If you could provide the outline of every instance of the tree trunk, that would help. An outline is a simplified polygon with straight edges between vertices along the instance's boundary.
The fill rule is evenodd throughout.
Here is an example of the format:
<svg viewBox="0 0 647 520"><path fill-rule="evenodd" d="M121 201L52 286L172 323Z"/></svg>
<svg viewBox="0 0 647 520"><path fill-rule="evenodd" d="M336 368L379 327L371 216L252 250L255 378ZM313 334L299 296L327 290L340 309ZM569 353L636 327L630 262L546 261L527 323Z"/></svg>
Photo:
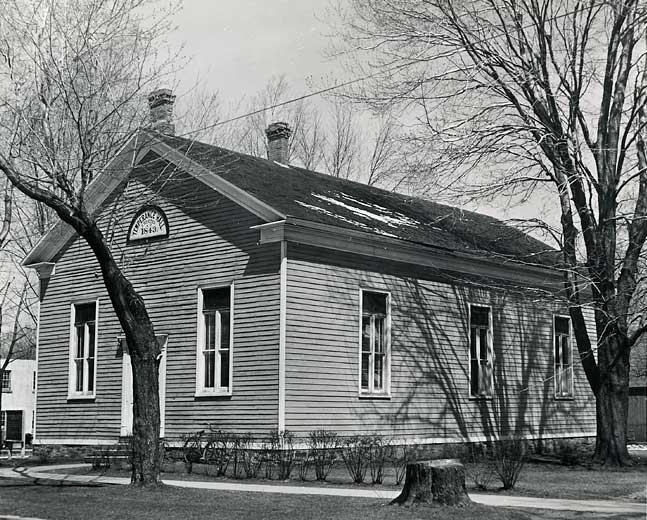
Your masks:
<svg viewBox="0 0 647 520"><path fill-rule="evenodd" d="M131 484L144 486L160 484L161 454L161 448L159 440L160 426L160 413L158 383L158 371L159 361L151 356L140 357L135 352L131 352L131 359L133 378L133 424ZM154 352L158 344L147 347L147 352Z"/></svg>
<svg viewBox="0 0 647 520"><path fill-rule="evenodd" d="M443 459L431 461L422 461L407 464L405 482L402 493L390 503L409 506L420 504L427 504L434 503L444 505L464 505L471 502L467 494L465 486L465 473L463 465L453 459Z"/></svg>
<svg viewBox="0 0 647 520"><path fill-rule="evenodd" d="M148 314L143 300L117 264L99 229L94 224L85 229L84 237L92 249L100 265L106 289L125 336L131 359L133 378L133 431L131 484L141 486L154 486L160 484L161 461L159 388L158 369L160 349L156 337L153 325Z"/></svg>
<svg viewBox="0 0 647 520"><path fill-rule="evenodd" d="M599 345L598 354L601 379L596 398L596 414L597 424L596 447L593 460L603 464L616 465L631 465L632 461L627 449L627 427L628 405L629 371L629 349L627 341L621 333L614 328L603 340Z"/></svg>

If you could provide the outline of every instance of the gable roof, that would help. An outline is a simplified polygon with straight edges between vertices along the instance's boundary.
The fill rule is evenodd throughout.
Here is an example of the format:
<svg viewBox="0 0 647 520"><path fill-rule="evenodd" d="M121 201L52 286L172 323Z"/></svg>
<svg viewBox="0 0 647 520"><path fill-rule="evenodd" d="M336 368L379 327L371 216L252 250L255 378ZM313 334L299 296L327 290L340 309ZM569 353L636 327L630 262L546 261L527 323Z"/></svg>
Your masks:
<svg viewBox="0 0 647 520"><path fill-rule="evenodd" d="M113 164L109 176L99 175L87 191L93 194L92 208L97 208L128 174L132 167L143 161L150 162L151 150L164 162L170 162L189 172L206 184L247 208L268 223L291 218L372 235L377 239L383 237L440 249L503 259L534 265L554 267L559 261L557 252L542 242L492 217L423 199L392 192L296 167L282 164L180 137L171 137L143 130L146 137L137 144L138 135L119 154L131 160L120 159L121 172L117 175ZM73 229L60 222L42 239L23 261L23 265L33 265L40 262L50 262L74 236Z"/></svg>
<svg viewBox="0 0 647 520"><path fill-rule="evenodd" d="M544 243L492 217L416 197L401 194L293 166L283 165L269 160L232 151L179 137L159 136L160 140L210 171L260 200L284 215L304 220L398 239L443 249L504 258L532 264L555 266L558 261L557 252Z"/></svg>

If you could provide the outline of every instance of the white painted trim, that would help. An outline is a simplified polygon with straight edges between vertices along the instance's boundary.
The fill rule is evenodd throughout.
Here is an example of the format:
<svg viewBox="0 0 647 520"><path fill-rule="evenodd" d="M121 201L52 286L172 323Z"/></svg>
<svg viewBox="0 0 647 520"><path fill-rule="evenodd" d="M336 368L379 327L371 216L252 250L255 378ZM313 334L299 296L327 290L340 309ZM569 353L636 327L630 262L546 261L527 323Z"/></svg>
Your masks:
<svg viewBox="0 0 647 520"><path fill-rule="evenodd" d="M494 378L494 350L493 327L493 310L491 304L484 304L475 302L467 301L468 312L467 333L467 344L468 348L467 352L468 366L468 396L470 400L492 400L495 393L494 386L495 383ZM472 395L471 390L471 309L472 306L486 308L488 308L488 352L490 363L490 375L491 395ZM480 343L479 345L479 352L477 352L477 358L480 363Z"/></svg>
<svg viewBox="0 0 647 520"><path fill-rule="evenodd" d="M133 393L132 365L129 352L123 351L122 356L121 412L120 417L120 435L123 437L128 437L133 435L134 412L133 407L134 398ZM160 431L159 435L162 439L165 433L166 405L166 372L169 334L156 334L156 341L163 337L164 341L161 347L161 357L158 369L158 397L160 416ZM130 400L130 404L126 403L124 398L129 394ZM124 340L124 335L117 336L118 341Z"/></svg>
<svg viewBox="0 0 647 520"><path fill-rule="evenodd" d="M196 383L194 397L224 397L233 395L234 379L233 366L234 348L235 300L235 282L233 281L228 284L206 285L197 287L197 316L196 339ZM204 334L203 301L204 301L203 290L223 289L228 287L230 291L230 328L229 351L229 384L226 391L217 385L220 381L222 372L218 371L216 375L216 387L212 390L204 388L203 381L204 358L203 354Z"/></svg>
<svg viewBox="0 0 647 520"><path fill-rule="evenodd" d="M463 437L418 437L414 438L396 437L392 437L392 444L397 446L418 445L457 444L479 442L486 442L500 440L513 440L517 439L528 440L543 440L577 438L593 437L597 434L593 431L591 432L563 433L542 435L543 434L526 434L518 436L512 435L502 436L490 435L479 435ZM309 448L308 441L294 442L293 448L299 450L304 450ZM166 446L173 448L178 448L183 446L183 441L166 441ZM261 449L267 445L260 442L254 442L250 444L250 449ZM348 435L340 434L341 438L357 435L349 431ZM297 437L303 439L307 435L300 433Z"/></svg>
<svg viewBox="0 0 647 520"><path fill-rule="evenodd" d="M278 383L278 428L279 434L285 430L286 393L286 337L287 315L287 277L288 273L287 258L287 241L281 241L280 283L279 336Z"/></svg>
<svg viewBox="0 0 647 520"><path fill-rule="evenodd" d="M359 286L359 315L358 320L359 324L358 345L358 396L361 398L374 398L391 399L391 297L391 291ZM387 342L385 356L385 372L384 391L367 391L363 390L361 385L362 359L362 338L363 306L363 292L370 292L387 295L386 308L387 312L386 321L386 330ZM373 374L369 365L370 381L372 380ZM372 386L369 382L369 387Z"/></svg>
<svg viewBox="0 0 647 520"><path fill-rule="evenodd" d="M70 323L69 327L70 331L68 357L68 391L67 400L95 400L97 392L97 377L99 334L99 306L100 298L92 300L87 300L72 301L70 305ZM95 303L95 333L94 344L93 389L92 393L79 392L75 391L76 371L74 364L74 353L76 345L75 312L75 305L91 304L89 303ZM86 370L83 375L87 374Z"/></svg>
<svg viewBox="0 0 647 520"><path fill-rule="evenodd" d="M110 445L115 445L119 444L119 440L107 439L79 438L44 438L40 439L34 439L34 445L68 445L87 446Z"/></svg>
<svg viewBox="0 0 647 520"><path fill-rule="evenodd" d="M556 401L570 401L575 398L574 385L575 374L574 373L574 359L573 355L574 347L574 343L572 321L570 315L559 314L555 313L552 318L552 345L551 345L553 364L553 396ZM557 395L556 389L557 379L557 373L555 369L555 350L556 328L555 326L556 318L563 318L568 320L569 334L570 362L571 377L570 378L570 394L565 396L563 395Z"/></svg>
<svg viewBox="0 0 647 520"><path fill-rule="evenodd" d="M259 228L261 244L277 242L282 240L340 251L427 267L435 269L479 276L487 275L493 278L521 283L528 283L532 286L560 290L563 282L562 275L559 270L541 266L529 265L503 258L497 259L470 253L417 243L369 232L349 229L288 217L286 222L276 221Z"/></svg>
<svg viewBox="0 0 647 520"><path fill-rule="evenodd" d="M39 380L38 373L39 353L40 343L41 301L40 297L41 291L40 285L43 281L39 280L39 288L38 286L39 295L36 312L36 364L34 393L33 414L34 420L32 430L32 444L36 438L37 420L38 416L37 415L38 388Z"/></svg>

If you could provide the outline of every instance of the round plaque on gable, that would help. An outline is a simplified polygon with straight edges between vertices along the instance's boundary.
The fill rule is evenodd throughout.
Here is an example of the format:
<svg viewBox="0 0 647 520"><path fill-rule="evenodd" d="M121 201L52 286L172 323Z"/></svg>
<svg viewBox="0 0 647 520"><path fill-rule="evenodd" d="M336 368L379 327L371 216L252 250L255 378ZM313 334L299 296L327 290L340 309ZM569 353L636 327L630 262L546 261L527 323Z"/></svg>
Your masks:
<svg viewBox="0 0 647 520"><path fill-rule="evenodd" d="M153 206L147 206L140 209L134 218L131 224L128 236L129 241L152 238L164 237L168 236L168 222L164 213L159 207Z"/></svg>

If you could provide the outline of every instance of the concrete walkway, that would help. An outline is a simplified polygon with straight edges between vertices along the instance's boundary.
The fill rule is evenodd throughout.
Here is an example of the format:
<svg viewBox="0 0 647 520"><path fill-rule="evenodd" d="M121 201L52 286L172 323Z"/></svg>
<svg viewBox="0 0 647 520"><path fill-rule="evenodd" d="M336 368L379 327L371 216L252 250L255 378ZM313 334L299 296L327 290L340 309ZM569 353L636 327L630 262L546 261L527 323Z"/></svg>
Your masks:
<svg viewBox="0 0 647 520"><path fill-rule="evenodd" d="M612 500L576 500L481 494L470 494L470 498L475 502L498 507L531 508L617 514L629 513L636 514L647 514L647 505L635 502ZM164 479L165 484L179 487L225 491L274 493L284 494L319 495L372 498L384 500L389 500L398 495L399 491L379 489L302 486L279 484L248 484L240 482L196 481ZM130 483L130 478L93 475L67 474L64 470L83 468L90 468L89 464L66 464L23 468L0 468L0 478L20 478L45 479L69 482L124 485Z"/></svg>

